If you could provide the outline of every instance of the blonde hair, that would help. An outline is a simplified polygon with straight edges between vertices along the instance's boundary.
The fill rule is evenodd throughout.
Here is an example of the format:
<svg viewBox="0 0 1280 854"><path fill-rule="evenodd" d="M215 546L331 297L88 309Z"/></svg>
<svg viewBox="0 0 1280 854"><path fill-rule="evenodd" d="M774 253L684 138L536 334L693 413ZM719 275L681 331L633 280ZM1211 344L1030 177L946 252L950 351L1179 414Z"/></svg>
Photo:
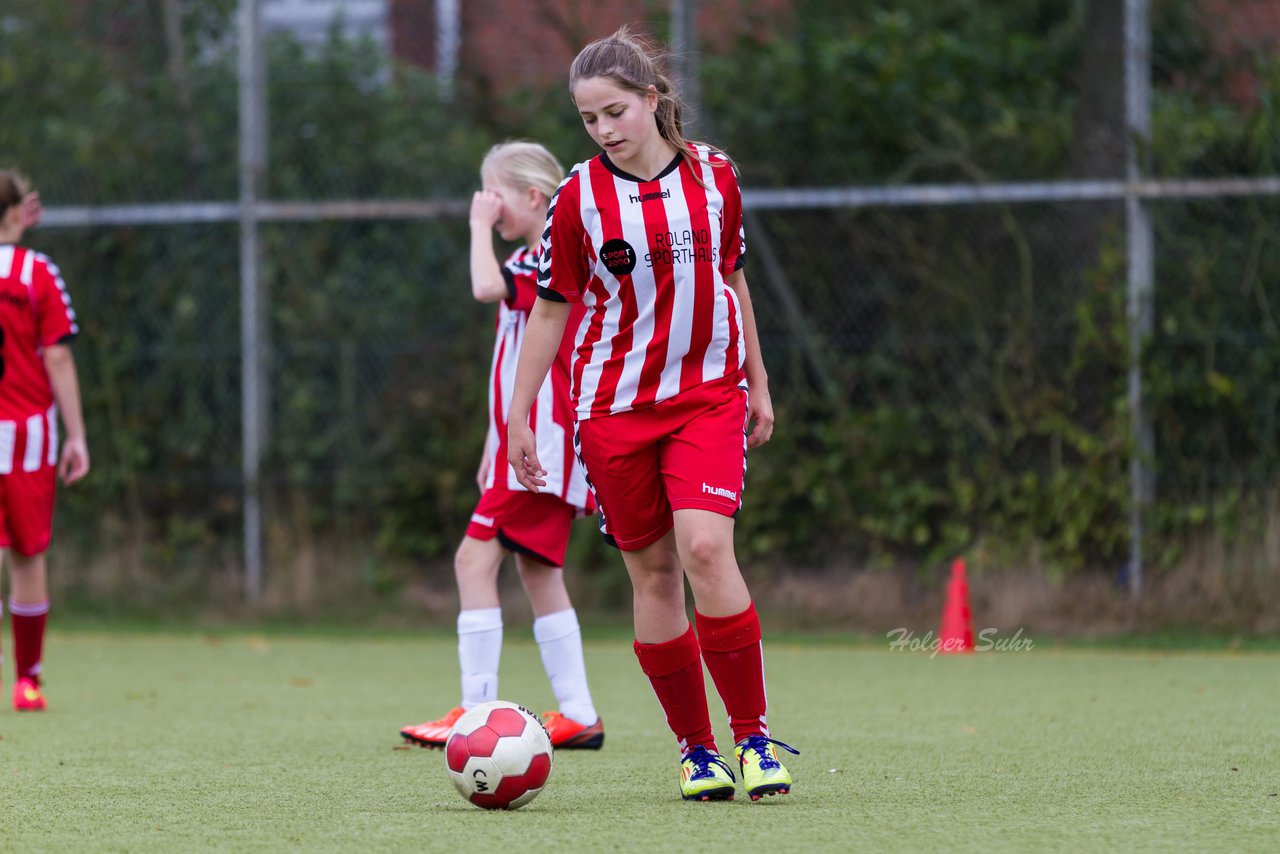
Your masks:
<svg viewBox="0 0 1280 854"><path fill-rule="evenodd" d="M676 149L694 170L697 180L702 184L698 163L709 162L714 166L730 165L732 161L722 151L706 143L688 140L684 137L682 118L684 105L665 65L665 57L654 44L623 25L613 35L591 42L577 56L570 67L569 86L571 92L581 80L606 77L622 88L642 96L647 95L652 87L656 90L658 101L655 119L661 137ZM706 146L721 156L723 160L703 161L688 147L692 144Z"/></svg>
<svg viewBox="0 0 1280 854"><path fill-rule="evenodd" d="M494 146L486 153L481 166L481 173L490 172L501 181L519 192L532 187L542 193L548 201L552 198L564 177L564 171L557 159L543 146L535 142L518 140L505 142Z"/></svg>
<svg viewBox="0 0 1280 854"><path fill-rule="evenodd" d="M0 170L0 217L6 216L10 207L21 204L25 196L30 190L30 184L27 178L15 169Z"/></svg>

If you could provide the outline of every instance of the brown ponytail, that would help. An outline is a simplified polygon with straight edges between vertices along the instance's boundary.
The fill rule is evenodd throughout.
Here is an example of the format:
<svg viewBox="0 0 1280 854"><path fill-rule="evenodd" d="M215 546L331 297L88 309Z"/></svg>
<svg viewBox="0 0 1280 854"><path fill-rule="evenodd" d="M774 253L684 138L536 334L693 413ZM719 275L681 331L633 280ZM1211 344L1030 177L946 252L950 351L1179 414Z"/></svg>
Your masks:
<svg viewBox="0 0 1280 854"><path fill-rule="evenodd" d="M20 173L13 169L0 170L0 217L6 216L10 207L21 204L25 196L30 190L29 181Z"/></svg>
<svg viewBox="0 0 1280 854"><path fill-rule="evenodd" d="M569 84L571 92L579 81L595 78L608 78L624 89L643 95L648 94L651 86L657 92L658 102L655 118L660 135L680 153L694 170L694 174L699 183L703 183L698 165L706 162L715 167L731 165L731 160L722 151L706 143L688 140L684 137L682 122L683 103L665 67L664 57L657 47L624 25L612 35L592 42L579 53L571 65ZM689 145L705 145L724 159L702 160Z"/></svg>

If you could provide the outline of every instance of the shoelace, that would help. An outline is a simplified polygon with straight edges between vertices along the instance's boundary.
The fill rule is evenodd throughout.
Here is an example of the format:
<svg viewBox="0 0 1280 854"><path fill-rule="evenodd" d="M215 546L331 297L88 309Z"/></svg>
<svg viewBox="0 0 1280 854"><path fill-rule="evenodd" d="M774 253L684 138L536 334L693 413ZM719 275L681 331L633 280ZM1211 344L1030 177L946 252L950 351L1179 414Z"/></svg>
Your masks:
<svg viewBox="0 0 1280 854"><path fill-rule="evenodd" d="M786 750L795 755L799 755L799 751L791 746L777 740L761 735L747 737L741 745L743 753L749 750L754 750L760 758L759 766L763 770L770 770L779 768L780 764L769 751L768 745L773 744Z"/></svg>
<svg viewBox="0 0 1280 854"><path fill-rule="evenodd" d="M726 761L719 755L713 753L699 744L693 748L685 755L684 760L694 762L694 772L690 775L691 780L705 779L714 776L711 766L718 765L728 774L731 779L736 779Z"/></svg>

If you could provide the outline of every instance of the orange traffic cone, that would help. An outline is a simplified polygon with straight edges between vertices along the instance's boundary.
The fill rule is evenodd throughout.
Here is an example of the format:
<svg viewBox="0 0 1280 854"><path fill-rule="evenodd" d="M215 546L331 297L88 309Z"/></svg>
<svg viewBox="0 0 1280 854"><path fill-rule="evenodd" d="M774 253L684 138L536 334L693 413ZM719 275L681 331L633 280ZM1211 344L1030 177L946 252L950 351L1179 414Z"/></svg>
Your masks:
<svg viewBox="0 0 1280 854"><path fill-rule="evenodd" d="M952 570L941 620L939 632L939 653L944 654L974 653L974 641L966 575L966 565L963 558L956 558L952 564Z"/></svg>

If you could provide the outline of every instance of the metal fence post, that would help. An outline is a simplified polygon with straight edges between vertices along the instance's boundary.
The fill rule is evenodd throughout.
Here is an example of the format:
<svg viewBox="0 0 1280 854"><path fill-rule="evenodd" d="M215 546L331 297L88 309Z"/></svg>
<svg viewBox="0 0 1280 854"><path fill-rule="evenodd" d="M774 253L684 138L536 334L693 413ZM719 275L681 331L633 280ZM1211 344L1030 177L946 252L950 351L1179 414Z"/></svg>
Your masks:
<svg viewBox="0 0 1280 854"><path fill-rule="evenodd" d="M436 34L435 45L436 74L441 90L447 98L452 98L454 81L458 66L458 58L461 39L461 12L459 0L436 0L435 9Z"/></svg>
<svg viewBox="0 0 1280 854"><path fill-rule="evenodd" d="M1154 498L1154 434L1149 412L1144 405L1141 358L1143 349L1153 330L1154 232L1148 202L1139 194L1139 185L1144 176L1151 129L1150 96L1151 85L1149 0L1125 0L1125 101L1127 162L1126 169L1127 315L1129 338L1128 396L1134 450L1130 463L1131 519L1131 551L1128 579L1129 592L1135 598L1141 595L1143 578L1143 534L1144 514Z"/></svg>
<svg viewBox="0 0 1280 854"><path fill-rule="evenodd" d="M241 391L244 560L245 595L250 602L258 602L262 592L263 550L261 463L268 427L269 377L265 368L264 301L258 281L261 265L257 206L265 171L265 67L261 34L259 0L240 0L239 13L239 193L242 387Z"/></svg>
<svg viewBox="0 0 1280 854"><path fill-rule="evenodd" d="M692 136L694 126L700 126L699 132L704 139L709 136L707 128L709 124L702 115L697 19L699 0L671 0L670 15L670 50L674 63L673 70L677 78L677 88L689 112L682 118L686 136Z"/></svg>

